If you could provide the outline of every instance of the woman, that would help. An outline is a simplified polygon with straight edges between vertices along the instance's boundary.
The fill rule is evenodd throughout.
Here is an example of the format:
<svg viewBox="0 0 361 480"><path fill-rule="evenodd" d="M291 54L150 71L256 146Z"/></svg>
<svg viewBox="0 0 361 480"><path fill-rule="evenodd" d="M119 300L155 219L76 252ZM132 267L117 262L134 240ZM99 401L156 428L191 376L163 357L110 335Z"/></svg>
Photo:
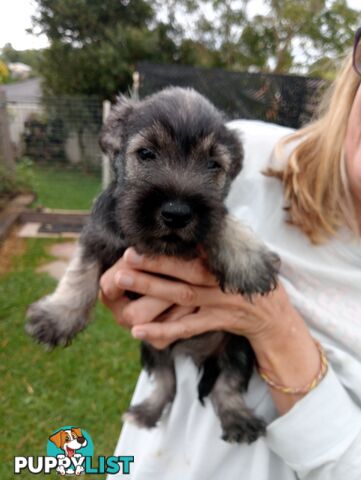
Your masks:
<svg viewBox="0 0 361 480"><path fill-rule="evenodd" d="M282 259L279 287L272 293L249 302L241 296L222 293L200 260L186 262L168 258L151 259L139 256L131 249L101 278L102 298L120 324L131 329L132 335L162 348L179 339L218 329L246 336L250 341L256 354L259 370L255 371L245 396L246 404L267 421L267 435L251 445L228 444L220 439L220 426L209 401L202 407L196 397L197 371L188 358L177 358L177 395L167 418L155 429L149 431L125 424L116 451L116 455L134 455L130 478L153 480L204 479L289 480L299 478L310 480L356 480L361 478L361 117L361 34L357 32L354 51L354 70L350 58L338 77L326 108L318 121L297 132L259 122L234 121L229 125L241 132L246 154L244 168L234 184L228 202L231 213L250 225ZM137 403L151 391L151 383L146 374L142 372L132 402ZM132 302L123 296L124 289L142 293L144 297ZM274 155L274 147L281 139L282 154ZM173 281L150 274L163 274L174 277Z"/></svg>

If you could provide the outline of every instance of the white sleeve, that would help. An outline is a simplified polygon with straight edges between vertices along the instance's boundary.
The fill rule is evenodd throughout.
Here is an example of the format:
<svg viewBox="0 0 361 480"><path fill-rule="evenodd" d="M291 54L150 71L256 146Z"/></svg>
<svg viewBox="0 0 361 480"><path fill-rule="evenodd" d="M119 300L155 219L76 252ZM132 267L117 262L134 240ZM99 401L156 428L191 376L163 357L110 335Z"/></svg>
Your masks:
<svg viewBox="0 0 361 480"><path fill-rule="evenodd" d="M328 373L319 385L301 400L288 412L271 423L267 428L267 441L269 448L281 458L302 480L360 480L361 476L361 408L351 398L337 377L333 369L329 368Z"/></svg>

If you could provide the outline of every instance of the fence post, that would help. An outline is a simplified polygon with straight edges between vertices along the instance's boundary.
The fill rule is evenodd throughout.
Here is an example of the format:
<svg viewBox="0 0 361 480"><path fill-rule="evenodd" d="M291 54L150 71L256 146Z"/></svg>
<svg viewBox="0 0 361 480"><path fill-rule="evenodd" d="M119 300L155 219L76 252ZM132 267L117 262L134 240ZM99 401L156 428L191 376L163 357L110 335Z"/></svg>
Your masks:
<svg viewBox="0 0 361 480"><path fill-rule="evenodd" d="M134 100L139 100L139 93L140 79L140 75L138 71L134 71L132 77L133 81L132 88L132 98L136 99Z"/></svg>
<svg viewBox="0 0 361 480"><path fill-rule="evenodd" d="M102 186L103 190L107 188L107 187L110 183L112 179L112 173L109 159L107 155L103 153L102 156ZM103 115L102 113L103 124L104 124L110 112L111 105L110 101L106 100L104 101L103 102Z"/></svg>
<svg viewBox="0 0 361 480"><path fill-rule="evenodd" d="M14 154L12 145L10 135L6 105L6 96L4 91L0 87L0 165L2 164L6 169L12 171L15 169L15 165Z"/></svg>

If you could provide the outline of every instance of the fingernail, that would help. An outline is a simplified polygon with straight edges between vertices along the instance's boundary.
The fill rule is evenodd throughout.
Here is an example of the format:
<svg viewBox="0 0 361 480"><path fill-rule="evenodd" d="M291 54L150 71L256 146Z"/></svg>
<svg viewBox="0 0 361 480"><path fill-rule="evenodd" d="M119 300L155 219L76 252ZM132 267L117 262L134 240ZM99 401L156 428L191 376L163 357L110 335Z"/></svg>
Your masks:
<svg viewBox="0 0 361 480"><path fill-rule="evenodd" d="M117 284L124 287L128 287L132 286L134 282L134 278L131 275L123 273L117 273L115 277L115 280Z"/></svg>
<svg viewBox="0 0 361 480"><path fill-rule="evenodd" d="M132 332L132 336L137 339L141 339L141 340L146 338L146 332L142 330L133 330Z"/></svg>
<svg viewBox="0 0 361 480"><path fill-rule="evenodd" d="M131 248L132 249L128 249L126 256L126 260L132 262L130 263L139 264L143 261L144 256L137 253L135 249Z"/></svg>

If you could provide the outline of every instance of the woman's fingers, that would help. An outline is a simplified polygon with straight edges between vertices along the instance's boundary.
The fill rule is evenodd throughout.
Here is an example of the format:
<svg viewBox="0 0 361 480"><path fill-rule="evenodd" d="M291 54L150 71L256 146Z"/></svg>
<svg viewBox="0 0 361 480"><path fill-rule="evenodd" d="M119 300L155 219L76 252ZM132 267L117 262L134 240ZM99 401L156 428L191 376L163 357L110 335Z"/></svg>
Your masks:
<svg viewBox="0 0 361 480"><path fill-rule="evenodd" d="M115 319L118 324L124 327L131 328L132 326L126 319L124 316L124 310L130 302L130 300L124 296L120 298L115 301L111 301L106 297L104 295L102 290L100 294L100 299L108 309L110 309Z"/></svg>
<svg viewBox="0 0 361 480"><path fill-rule="evenodd" d="M121 270L125 263L123 257L122 257L110 268L101 276L100 281L101 300L105 303L103 299L107 299L109 301L114 301L121 297L123 294L124 289L120 288L115 280L115 276L118 271Z"/></svg>
<svg viewBox="0 0 361 480"><path fill-rule="evenodd" d="M166 275L186 282L193 285L212 286L218 285L213 275L209 273L200 259L185 261L172 257L160 256L156 258L138 255L134 248L129 248L121 258L110 268L103 274L100 280L100 288L104 296L112 302L122 295L127 286L132 286L126 283L123 285L117 281L117 274L122 274L125 269L129 271L133 269L137 271L141 270L162 275ZM191 294L189 290L185 293L181 292L180 295L185 295L187 299ZM145 292L137 292L145 294Z"/></svg>
<svg viewBox="0 0 361 480"><path fill-rule="evenodd" d="M130 300L124 295L114 300L109 300L101 290L100 295L100 300L110 309L118 324L130 328L135 325L140 324L144 324L152 321L168 310L172 305L170 302L156 298L146 297L142 297L136 300Z"/></svg>
<svg viewBox="0 0 361 480"><path fill-rule="evenodd" d="M156 319L157 322L175 322L185 316L195 312L197 309L190 307L175 305L173 305L172 308L163 313L159 316Z"/></svg>
<svg viewBox="0 0 361 480"><path fill-rule="evenodd" d="M225 316L223 310L212 309L212 311L208 311L208 309L204 309L198 312L189 314L184 316L179 312L175 312L179 319L172 321L171 317L164 322L154 322L143 325L138 325L133 327L131 332L134 337L148 342L157 348L161 349L178 340L185 339L210 331L221 330L225 329Z"/></svg>
<svg viewBox="0 0 361 480"><path fill-rule="evenodd" d="M216 279L206 268L202 260L198 258L193 260L186 261L173 257L163 256L151 257L138 254L134 248L128 248L124 254L123 258L128 266L135 269L154 273L164 275L178 279L194 285L211 286L217 285Z"/></svg>
<svg viewBox="0 0 361 480"><path fill-rule="evenodd" d="M197 294L197 288L191 285L181 282L177 282L138 271L121 269L115 276L115 281L117 284L119 290L123 289L127 289L140 294L157 298L181 305L193 305L196 300Z"/></svg>
<svg viewBox="0 0 361 480"><path fill-rule="evenodd" d="M150 322L166 312L173 305L169 301L156 298L153 298L148 296L144 296L136 300L131 301L127 304L122 313L124 318L128 325L132 325L145 324Z"/></svg>
<svg viewBox="0 0 361 480"><path fill-rule="evenodd" d="M221 291L218 286L214 286L201 287L178 281L169 280L169 279L134 270L127 270L123 269L115 274L115 280L118 285L119 290L130 290L140 294L161 299L167 301L171 304L193 307L204 306L219 306L226 305L229 307L241 308L242 304L246 305L247 303L241 295L227 294Z"/></svg>

